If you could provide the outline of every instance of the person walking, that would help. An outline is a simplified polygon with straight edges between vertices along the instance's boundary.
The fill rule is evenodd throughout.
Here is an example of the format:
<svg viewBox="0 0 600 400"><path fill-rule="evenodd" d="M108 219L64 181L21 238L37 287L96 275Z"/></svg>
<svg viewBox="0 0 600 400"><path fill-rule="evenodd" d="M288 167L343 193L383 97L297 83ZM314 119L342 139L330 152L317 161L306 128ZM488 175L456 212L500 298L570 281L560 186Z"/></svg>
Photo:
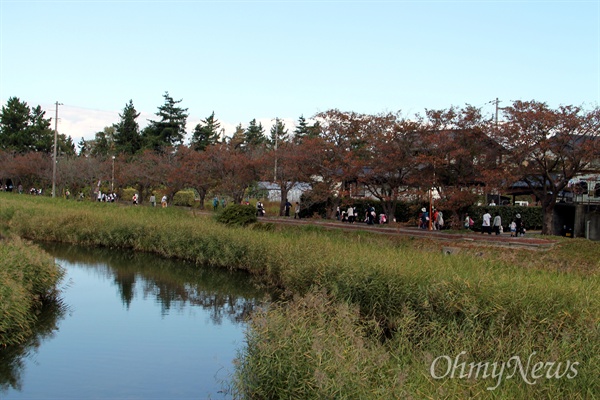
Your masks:
<svg viewBox="0 0 600 400"><path fill-rule="evenodd" d="M435 224L436 230L442 230L444 226L444 223L443 214L441 211L437 211L437 214L435 220Z"/></svg>
<svg viewBox="0 0 600 400"><path fill-rule="evenodd" d="M354 210L353 206L350 205L347 210L347 213L348 221L350 224L354 223L355 219Z"/></svg>
<svg viewBox="0 0 600 400"><path fill-rule="evenodd" d="M153 193L150 197L150 203L152 207L155 207L156 205L156 198L154 194Z"/></svg>
<svg viewBox="0 0 600 400"><path fill-rule="evenodd" d="M165 195L164 194L161 200L161 204L162 208L166 208L167 206L167 196Z"/></svg>
<svg viewBox="0 0 600 400"><path fill-rule="evenodd" d="M500 235L502 232L502 225L500 213L496 212L493 220L493 229L496 235Z"/></svg>
<svg viewBox="0 0 600 400"><path fill-rule="evenodd" d="M288 217L290 216L290 210L292 205L287 198L284 205L285 216Z"/></svg>
<svg viewBox="0 0 600 400"><path fill-rule="evenodd" d="M300 219L300 206L299 202L296 202L295 205L295 212L294 219Z"/></svg>
<svg viewBox="0 0 600 400"><path fill-rule="evenodd" d="M482 218L482 234L487 233L491 235L491 215L488 210L485 210L485 212Z"/></svg>

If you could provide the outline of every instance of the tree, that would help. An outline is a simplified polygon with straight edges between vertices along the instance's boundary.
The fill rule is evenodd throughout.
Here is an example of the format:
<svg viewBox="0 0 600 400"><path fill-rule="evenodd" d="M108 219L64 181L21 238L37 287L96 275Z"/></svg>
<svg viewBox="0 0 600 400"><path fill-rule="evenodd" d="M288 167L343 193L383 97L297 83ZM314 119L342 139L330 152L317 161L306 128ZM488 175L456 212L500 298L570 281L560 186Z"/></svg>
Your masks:
<svg viewBox="0 0 600 400"><path fill-rule="evenodd" d="M209 146L217 143L221 132L220 129L221 124L215 118L214 110L211 115L197 124L194 130L190 144L196 151L204 151Z"/></svg>
<svg viewBox="0 0 600 400"><path fill-rule="evenodd" d="M174 101L167 91L163 96L165 100L164 104L158 108L157 116L161 119L158 121L149 120L150 125L143 130L142 135L145 148L161 151L167 147L176 146L182 143L185 133L187 117L187 108L183 109L177 105L183 100Z"/></svg>
<svg viewBox="0 0 600 400"><path fill-rule="evenodd" d="M139 126L136 120L140 114L136 110L131 99L128 104L124 107L122 114L119 114L120 122L114 125L114 148L115 154L135 155L142 147L142 138L140 133Z"/></svg>
<svg viewBox="0 0 600 400"><path fill-rule="evenodd" d="M3 107L0 116L0 149L14 151L22 153L32 151L39 151L48 153L52 151L54 133L50 126L50 119L44 118L45 112L38 106L32 109L24 102L15 97L11 97Z"/></svg>
<svg viewBox="0 0 600 400"><path fill-rule="evenodd" d="M211 162L212 147L217 144L204 148L204 151L196 151L186 146L182 146L178 149L177 156L178 160L177 167L171 171L172 179L180 181L186 186L196 190L200 199L200 209L204 209L204 202L209 191L216 187L218 183L214 171L215 169Z"/></svg>
<svg viewBox="0 0 600 400"><path fill-rule="evenodd" d="M513 170L541 202L543 210L543 221L542 234L553 234L553 216L558 194L567 187L570 180L586 170L589 165L600 158L600 109L585 110L581 107L569 105L552 109L546 103L534 101L515 101L512 105L503 109L505 121L496 132L497 138L508 150L507 158L503 164L505 170Z"/></svg>
<svg viewBox="0 0 600 400"><path fill-rule="evenodd" d="M321 130L318 120L313 125L309 125L303 115L301 115L298 120L298 123L294 131L294 136L293 140L296 142L302 142L306 138L313 138L318 137L321 132Z"/></svg>
<svg viewBox="0 0 600 400"><path fill-rule="evenodd" d="M270 132L270 136L267 142L270 148L277 148L279 144L283 142L288 140L288 132L283 121L279 119L276 119L276 123L271 127Z"/></svg>
<svg viewBox="0 0 600 400"><path fill-rule="evenodd" d="M206 160L211 164L211 176L216 178L218 185L215 189L230 196L235 204L241 204L245 193L248 188L258 177L259 162L255 152L248 150L235 149L229 144L220 143L206 148Z"/></svg>
<svg viewBox="0 0 600 400"><path fill-rule="evenodd" d="M105 159L110 156L115 154L115 144L114 140L115 130L115 126L111 126L109 127L105 127L102 131L96 132L94 141L87 142L87 147L89 148L89 152L91 156L100 158Z"/></svg>
<svg viewBox="0 0 600 400"><path fill-rule="evenodd" d="M234 133L230 139L228 143L230 147L237 150L241 150L244 146L245 140L245 131L240 123L236 128Z"/></svg>
<svg viewBox="0 0 600 400"><path fill-rule="evenodd" d="M318 162L319 172L314 177L319 182L313 182L313 190L318 187L320 194L327 197L322 200L327 202L328 214L332 216L344 197L348 195L348 181L356 181L360 166L355 162L357 158L367 157L368 151L368 140L363 124L366 117L364 115L352 112L343 112L336 109L332 109L315 115L320 127L319 141L312 141L313 145L318 146L321 152Z"/></svg>
<svg viewBox="0 0 600 400"><path fill-rule="evenodd" d="M28 130L28 134L31 138L33 145L32 150L47 153L51 153L53 146L53 131L50 127L51 123L49 118L44 118L46 112L41 109L39 105L31 109L30 116L30 120ZM63 137L60 143L62 143L64 148L68 148L69 144L67 139Z"/></svg>
<svg viewBox="0 0 600 400"><path fill-rule="evenodd" d="M354 160L358 165L357 181L364 185L366 192L379 200L386 215L394 216L397 204L403 194L409 194L418 180L418 172L414 157L421 139L421 124L417 121L400 118L398 114L388 113L370 117L364 128L371 139L369 149L371 153L368 157L359 157Z"/></svg>
<svg viewBox="0 0 600 400"><path fill-rule="evenodd" d="M266 143L266 138L264 135L264 129L261 123L256 124L256 119L253 119L249 124L245 131L245 143L246 147L255 147Z"/></svg>

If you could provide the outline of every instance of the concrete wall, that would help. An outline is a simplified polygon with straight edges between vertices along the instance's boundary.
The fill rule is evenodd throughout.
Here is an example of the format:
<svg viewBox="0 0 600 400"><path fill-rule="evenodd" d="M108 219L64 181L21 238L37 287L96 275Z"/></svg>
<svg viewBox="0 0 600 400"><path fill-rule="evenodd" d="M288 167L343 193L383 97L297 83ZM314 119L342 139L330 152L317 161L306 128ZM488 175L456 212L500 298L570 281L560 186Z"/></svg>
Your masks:
<svg viewBox="0 0 600 400"><path fill-rule="evenodd" d="M587 204L570 204L558 203L555 208L553 222L554 220L553 234L560 235L564 225L573 230L573 237L584 238L586 237L588 227L589 225L589 235L588 239L598 241L600 241L600 206Z"/></svg>

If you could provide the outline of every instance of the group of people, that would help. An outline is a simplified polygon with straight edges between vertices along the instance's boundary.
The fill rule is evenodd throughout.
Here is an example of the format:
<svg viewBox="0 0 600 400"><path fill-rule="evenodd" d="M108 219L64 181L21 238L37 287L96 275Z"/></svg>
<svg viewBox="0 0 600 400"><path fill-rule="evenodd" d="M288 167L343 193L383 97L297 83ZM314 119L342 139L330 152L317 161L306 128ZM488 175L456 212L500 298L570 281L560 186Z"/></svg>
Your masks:
<svg viewBox="0 0 600 400"><path fill-rule="evenodd" d="M425 207L423 207L419 215L418 220L418 224L420 229L429 229L431 222L431 230L443 230L445 224L443 214L443 212L435 208L432 209L432 214L430 218L429 213Z"/></svg>
<svg viewBox="0 0 600 400"><path fill-rule="evenodd" d="M161 199L161 207L166 209L167 205L167 201L168 199L166 195L163 195ZM152 207L156 207L156 196L152 193L149 200ZM132 199L133 204L136 205L139 203L139 198L137 193L135 193Z"/></svg>
<svg viewBox="0 0 600 400"><path fill-rule="evenodd" d="M342 222L347 222L351 224L355 223L358 220L360 220L360 216L355 206L349 205L346 210L338 206L336 210L336 219ZM362 222L369 224L367 225L380 224L384 224L388 222L387 214L381 213L378 216L374 207L367 204Z"/></svg>
<svg viewBox="0 0 600 400"><path fill-rule="evenodd" d="M103 193L102 191L98 191L97 197L97 201L100 202L113 202L117 201L117 197L116 193Z"/></svg>
<svg viewBox="0 0 600 400"><path fill-rule="evenodd" d="M493 231L497 235L503 234L503 229L502 220L499 212L496 212L493 218L488 209L486 210L482 217L482 226L481 233L483 234L488 233L490 236ZM518 212L509 225L510 235L512 237L517 237L526 235L522 217ZM464 224L465 228L469 229L473 229L473 221L467 213Z"/></svg>
<svg viewBox="0 0 600 400"><path fill-rule="evenodd" d="M212 203L213 205L213 210L216 212L220 204L222 208L224 208L228 205L227 204L225 197L222 197L220 201L219 200L218 196L215 196L213 199Z"/></svg>
<svg viewBox="0 0 600 400"><path fill-rule="evenodd" d="M256 204L257 212L257 216L265 216L266 214L265 208L263 203L259 200ZM289 217L292 205L287 198L284 204L284 216ZM295 202L294 211L294 219L300 219L300 212L301 208L299 202ZM246 203L249 204L249 202Z"/></svg>

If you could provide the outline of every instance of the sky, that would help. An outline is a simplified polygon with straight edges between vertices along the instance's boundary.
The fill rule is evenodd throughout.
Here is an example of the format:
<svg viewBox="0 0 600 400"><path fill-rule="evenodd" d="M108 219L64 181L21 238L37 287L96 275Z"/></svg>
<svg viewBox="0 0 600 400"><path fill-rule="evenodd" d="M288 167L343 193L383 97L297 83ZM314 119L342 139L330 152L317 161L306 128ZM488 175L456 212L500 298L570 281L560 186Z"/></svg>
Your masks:
<svg viewBox="0 0 600 400"><path fill-rule="evenodd" d="M195 126L213 113L229 136L240 123L244 128L254 118L268 130L276 118L283 119L290 132L300 116L310 119L314 114L332 109L371 114L399 112L408 117L428 110L473 105L492 115L496 98L501 108L517 100L545 101L549 106L580 105L590 109L600 104L600 1L477 0L396 1L242 0L231 1L175 0L164 1L138 0L0 0L0 100L3 106L13 96L33 107L41 105L53 124L58 101L58 131L72 137L75 144L120 121L119 115L131 99L140 116L137 121L142 128L153 120L166 92L189 113L186 129L188 141Z"/></svg>

